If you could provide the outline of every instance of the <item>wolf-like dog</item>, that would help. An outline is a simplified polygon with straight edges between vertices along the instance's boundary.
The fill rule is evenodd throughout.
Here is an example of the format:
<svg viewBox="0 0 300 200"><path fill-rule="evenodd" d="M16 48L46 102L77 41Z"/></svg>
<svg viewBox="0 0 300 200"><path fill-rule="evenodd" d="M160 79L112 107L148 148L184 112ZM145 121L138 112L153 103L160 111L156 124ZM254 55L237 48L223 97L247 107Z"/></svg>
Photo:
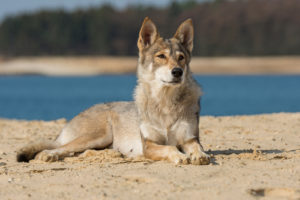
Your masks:
<svg viewBox="0 0 300 200"><path fill-rule="evenodd" d="M194 31L191 19L184 21L178 28L174 36L169 39L164 39L160 36L154 23L149 18L145 18L140 30L138 41L139 57L137 71L138 82L135 90L133 102L116 102L96 105L84 111L67 123L55 141L42 142L26 146L18 151L16 159L20 162L34 159L50 162L56 161L89 149L97 149L112 148L129 157L142 156L154 160L167 160L176 164L193 164L198 165L210 163L210 157L204 152L199 139L199 117L201 88L192 77L189 66L193 44Z"/></svg>

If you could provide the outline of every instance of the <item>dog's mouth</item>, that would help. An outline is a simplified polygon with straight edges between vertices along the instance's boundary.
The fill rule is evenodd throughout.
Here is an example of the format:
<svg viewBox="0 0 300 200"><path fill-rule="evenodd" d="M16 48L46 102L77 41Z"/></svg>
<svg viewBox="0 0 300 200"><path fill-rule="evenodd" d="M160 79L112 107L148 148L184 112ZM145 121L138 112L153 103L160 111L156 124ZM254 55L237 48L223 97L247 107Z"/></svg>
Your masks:
<svg viewBox="0 0 300 200"><path fill-rule="evenodd" d="M166 81L162 80L163 83L173 85L180 84L181 83L181 79L176 79L178 80Z"/></svg>

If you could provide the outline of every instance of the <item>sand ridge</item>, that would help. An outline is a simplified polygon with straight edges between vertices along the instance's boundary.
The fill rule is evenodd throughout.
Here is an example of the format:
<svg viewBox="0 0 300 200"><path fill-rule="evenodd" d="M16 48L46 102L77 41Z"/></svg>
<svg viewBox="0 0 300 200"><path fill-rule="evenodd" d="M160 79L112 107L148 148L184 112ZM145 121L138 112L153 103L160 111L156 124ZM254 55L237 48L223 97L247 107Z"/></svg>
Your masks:
<svg viewBox="0 0 300 200"><path fill-rule="evenodd" d="M212 164L205 166L181 165L176 166L166 162L154 162L143 157L131 159L123 157L120 153L108 149L100 151L90 150L58 162L50 163L35 161L28 163L16 163L15 158L16 150L30 141L35 141L42 138L55 139L67 121L63 118L55 121L28 121L0 119L0 199L151 199L284 199L300 199L300 113L278 113L272 114L245 116L221 117L205 116L200 118L201 141L205 149L212 157Z"/></svg>

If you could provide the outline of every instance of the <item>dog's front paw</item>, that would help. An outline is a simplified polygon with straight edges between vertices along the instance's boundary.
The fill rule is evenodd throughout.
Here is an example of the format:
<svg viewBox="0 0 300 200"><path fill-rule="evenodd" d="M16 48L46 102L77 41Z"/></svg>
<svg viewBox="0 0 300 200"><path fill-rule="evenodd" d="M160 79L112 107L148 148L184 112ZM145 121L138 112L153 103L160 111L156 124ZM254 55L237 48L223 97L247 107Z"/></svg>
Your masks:
<svg viewBox="0 0 300 200"><path fill-rule="evenodd" d="M46 162L54 162L59 160L59 156L55 153L50 150L45 150L39 153L35 156L35 160L40 160Z"/></svg>
<svg viewBox="0 0 300 200"><path fill-rule="evenodd" d="M210 156L205 153L201 152L201 154L199 153L195 153L191 154L190 159L190 163L194 165L206 165L210 164Z"/></svg>
<svg viewBox="0 0 300 200"><path fill-rule="evenodd" d="M189 162L189 158L184 154L180 153L180 154L178 153L174 155L169 159L169 160L174 163L177 164L188 164Z"/></svg>

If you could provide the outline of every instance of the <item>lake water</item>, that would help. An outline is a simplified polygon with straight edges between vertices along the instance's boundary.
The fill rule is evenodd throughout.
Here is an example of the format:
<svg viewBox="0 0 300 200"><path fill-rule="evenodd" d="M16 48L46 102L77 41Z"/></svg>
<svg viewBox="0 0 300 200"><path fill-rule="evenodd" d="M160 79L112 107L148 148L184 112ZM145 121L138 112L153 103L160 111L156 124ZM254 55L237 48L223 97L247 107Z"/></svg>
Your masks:
<svg viewBox="0 0 300 200"><path fill-rule="evenodd" d="M95 104L99 103L115 101L124 101L133 100L132 95L136 82L136 76L132 75L103 75L105 76L83 77L56 77L34 76L0 76L0 118L9 118L33 120L31 119L52 120L62 118L70 119L83 110ZM300 112L300 76L195 76L196 79L202 86L204 94L201 101L202 110L200 115L213 115L217 116L228 115L236 115L255 114L279 112Z"/></svg>

